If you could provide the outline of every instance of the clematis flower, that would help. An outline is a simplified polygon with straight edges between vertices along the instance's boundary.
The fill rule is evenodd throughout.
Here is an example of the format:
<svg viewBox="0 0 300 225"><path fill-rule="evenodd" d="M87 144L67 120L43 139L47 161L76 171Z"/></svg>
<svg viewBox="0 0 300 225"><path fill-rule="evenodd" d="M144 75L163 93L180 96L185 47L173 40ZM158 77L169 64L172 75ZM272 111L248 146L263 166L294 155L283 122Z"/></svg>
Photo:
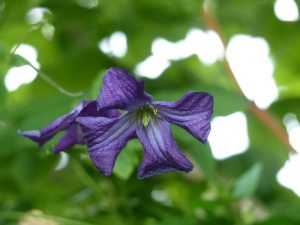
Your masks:
<svg viewBox="0 0 300 225"><path fill-rule="evenodd" d="M78 116L76 120L82 127L85 142L88 146L88 150L90 158L100 172L107 176L112 174L113 169L117 156L128 141L134 138L138 138L143 146L144 149L143 160L139 167L138 178L144 178L165 172L176 170L187 172L192 170L193 166L181 151L174 140L171 130L171 124L175 124L183 128L200 141L205 143L210 131L210 122L213 111L213 97L206 93L202 92L189 92L176 102L160 102L154 101L150 95L144 91L144 87L142 82L138 81L125 70L117 68L111 68L104 77L103 87L97 100L98 106L102 111L111 110L120 110L122 113L118 116L109 118L101 116L96 117L92 116Z"/></svg>
<svg viewBox="0 0 300 225"><path fill-rule="evenodd" d="M51 139L58 133L62 131L66 131L65 132L64 136L60 139L58 144L54 148L55 153L66 150L76 144L84 144L83 135L80 126L76 122L76 117L93 116L106 116L110 117L118 115L118 112L108 111L103 112L98 109L96 101L83 101L75 107L72 111L58 118L44 128L37 130L23 131L19 131L19 134L27 138L28 138L37 143L41 146L48 142Z"/></svg>

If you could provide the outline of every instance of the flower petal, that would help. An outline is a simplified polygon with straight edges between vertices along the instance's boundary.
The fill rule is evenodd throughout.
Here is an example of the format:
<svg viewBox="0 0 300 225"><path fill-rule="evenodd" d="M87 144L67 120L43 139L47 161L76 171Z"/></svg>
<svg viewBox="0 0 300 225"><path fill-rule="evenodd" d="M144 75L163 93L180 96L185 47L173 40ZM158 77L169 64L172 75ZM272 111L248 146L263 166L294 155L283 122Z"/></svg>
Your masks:
<svg viewBox="0 0 300 225"><path fill-rule="evenodd" d="M51 139L54 135L60 131L67 129L73 122L77 116L77 112L71 112L71 113L64 115L63 116L58 118L51 123L46 127L39 130L24 131L20 131L19 134L30 139L35 142L36 142L41 146L43 145Z"/></svg>
<svg viewBox="0 0 300 225"><path fill-rule="evenodd" d="M80 117L76 120L83 128L84 137L89 149L89 155L91 159L100 172L107 176L111 175L112 173L116 158L120 152L122 148L126 145L129 140L135 137L135 123L131 119L128 113L119 118L92 117Z"/></svg>
<svg viewBox="0 0 300 225"><path fill-rule="evenodd" d="M182 154L173 138L170 127L170 124L166 121L158 119L149 123L148 127L139 126L137 130L137 135L144 147L144 158L142 163L139 169L139 178L144 178L159 174L165 172L176 170L179 170L187 172L192 170L193 166L191 162Z"/></svg>
<svg viewBox="0 0 300 225"><path fill-rule="evenodd" d="M75 123L75 119L79 116L98 116L102 115L104 116L113 117L118 115L118 112L114 111L109 111L97 110L97 105L96 101L83 101L75 107L72 111L58 118L51 123L47 126L46 127L39 130L24 131L20 131L19 134L30 139L35 142L36 142L41 146L47 142L55 135L59 132L65 130L66 130ZM77 139L79 138L78 136Z"/></svg>
<svg viewBox="0 0 300 225"><path fill-rule="evenodd" d="M158 109L161 116L171 123L177 124L185 129L189 132L196 138L202 142L206 142L210 131L210 123L213 111L213 97L207 93L201 92L191 92L183 96L178 102L157 102L152 104Z"/></svg>
<svg viewBox="0 0 300 225"><path fill-rule="evenodd" d="M118 110L107 110L99 109L97 101L82 101L83 107L78 116L99 116L112 118L114 117L118 117L120 114Z"/></svg>
<svg viewBox="0 0 300 225"><path fill-rule="evenodd" d="M71 127L67 129L64 135L60 140L58 144L54 147L54 152L57 153L64 151L72 147L73 145L78 144L82 144L84 143L83 139L83 135L81 129L78 125L74 123L74 124L70 126Z"/></svg>
<svg viewBox="0 0 300 225"><path fill-rule="evenodd" d="M138 81L132 76L126 70L118 68L110 68L107 72L103 79L103 86L99 96L98 95L97 101L99 105L99 108L112 108L127 109L144 103L151 100L151 98L148 94L144 93L144 87L143 82Z"/></svg>

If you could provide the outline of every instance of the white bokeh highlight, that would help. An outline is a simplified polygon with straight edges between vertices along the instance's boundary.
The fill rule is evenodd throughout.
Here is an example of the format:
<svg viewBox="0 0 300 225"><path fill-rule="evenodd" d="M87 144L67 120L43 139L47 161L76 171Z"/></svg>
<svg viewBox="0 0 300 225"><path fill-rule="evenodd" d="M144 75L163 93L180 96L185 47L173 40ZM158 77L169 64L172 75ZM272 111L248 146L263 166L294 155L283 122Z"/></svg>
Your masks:
<svg viewBox="0 0 300 225"><path fill-rule="evenodd" d="M170 65L170 62L164 58L158 57L154 55L151 55L151 56L147 58L143 61L141 63L137 64L135 69L135 73L141 76L146 77L150 79L155 79L159 77Z"/></svg>
<svg viewBox="0 0 300 225"><path fill-rule="evenodd" d="M31 24L36 24L41 23L44 19L46 13L50 13L49 9L44 7L35 7L31 9L27 12L26 17L27 21Z"/></svg>
<svg viewBox="0 0 300 225"><path fill-rule="evenodd" d="M53 169L56 171L60 171L66 168L69 162L70 158L68 154L64 152L60 152L59 156L60 154L59 160L55 168Z"/></svg>
<svg viewBox="0 0 300 225"><path fill-rule="evenodd" d="M284 123L286 127L288 133L289 141L292 147L299 153L300 153L300 124L295 114L289 113L287 114L286 114L283 120Z"/></svg>
<svg viewBox="0 0 300 225"><path fill-rule="evenodd" d="M185 58L191 55L191 51L187 48L186 43L183 39L177 42L171 42L163 38L156 38L152 43L151 52L152 50L152 55L166 60L180 60Z"/></svg>
<svg viewBox="0 0 300 225"><path fill-rule="evenodd" d="M282 21L287 22L294 22L299 20L299 10L297 4L295 0L276 0L274 4L274 12L277 18Z"/></svg>
<svg viewBox="0 0 300 225"><path fill-rule="evenodd" d="M51 40L53 39L55 32L55 28L52 24L48 23L47 23L43 25L41 29L41 31L43 35L46 39L50 41Z"/></svg>
<svg viewBox="0 0 300 225"><path fill-rule="evenodd" d="M219 60L223 59L224 55L224 47L221 39L218 34L214 31L208 30L210 31L203 31L199 29L193 29L188 32L186 37L185 40L187 46L186 48L190 50L192 55L193 54L197 55L200 61L208 65L216 63Z"/></svg>
<svg viewBox="0 0 300 225"><path fill-rule="evenodd" d="M24 58L34 66L37 67L39 67L38 58L38 54L36 48L30 45L26 44L20 44L17 48L15 52L15 54L23 57Z"/></svg>
<svg viewBox="0 0 300 225"><path fill-rule="evenodd" d="M219 160L222 160L230 157L244 152L248 149L249 145L249 140L247 122L247 118L243 112L236 112L226 116L219 116L214 118L211 123L211 131L208 140L210 146L214 157Z"/></svg>
<svg viewBox="0 0 300 225"><path fill-rule="evenodd" d="M135 71L139 75L145 77L154 79L159 77L171 64L172 61L182 60L191 56L196 55L201 62L207 65L211 65L224 58L224 47L220 38L216 32L210 30L206 31L202 31L201 29L197 29L193 28L187 32L185 38L176 42L172 42L163 38L159 37L153 40L151 48L151 52L152 54L143 61L137 64Z"/></svg>
<svg viewBox="0 0 300 225"><path fill-rule="evenodd" d="M297 153L295 154L290 154L288 159L283 166L279 171L277 174L277 181L283 186L291 190L300 197L300 175L299 173L300 167L300 125L299 120L298 120L296 115L292 113L288 113L284 116L283 121L284 125L285 124L288 134L289 137L289 141L291 145Z"/></svg>
<svg viewBox="0 0 300 225"><path fill-rule="evenodd" d="M8 71L5 77L4 81L6 89L11 92L14 91L15 91L22 85L31 83L36 78L37 74L35 70L29 66L27 65L23 65L25 66L14 67L8 70Z"/></svg>
<svg viewBox="0 0 300 225"><path fill-rule="evenodd" d="M107 37L101 40L98 44L98 48L104 53L110 56L121 58L125 56L127 52L127 37L125 33L120 31L115 31L117 32L112 33L110 37Z"/></svg>
<svg viewBox="0 0 300 225"><path fill-rule="evenodd" d="M300 176L299 172L300 168L300 155L298 152L297 154L293 154L289 156L289 158L285 163L283 167L281 168L277 174L277 181L283 186L291 190L299 196L300 196Z"/></svg>
<svg viewBox="0 0 300 225"><path fill-rule="evenodd" d="M197 55L200 61L201 61L205 64L212 64L224 57L224 47L220 38L216 32L212 31L203 31L199 29L191 29L186 35L185 39L181 40L177 42L171 42L163 38L158 38L153 41L152 46L152 55L169 60L174 60L174 61L183 59L191 56L192 55Z"/></svg>
<svg viewBox="0 0 300 225"><path fill-rule="evenodd" d="M8 91L13 92L11 91L16 91L19 87L25 84L28 84L35 80L38 74L37 73L31 66L27 65L23 65L21 66L17 66L10 68L5 76L4 81L5 86ZM26 44L20 44L16 51L15 52L16 55L20 55L33 65L34 67L39 68L39 64L37 60L38 54L37 55L37 51L33 46Z"/></svg>
<svg viewBox="0 0 300 225"><path fill-rule="evenodd" d="M254 101L257 106L262 109L267 109L274 101L278 99L279 92L273 75L274 71L274 64L270 55L270 49L266 40L260 37L253 37L249 35L238 34L232 37L229 42L226 52L226 56L230 66L239 85L245 95L249 100Z"/></svg>

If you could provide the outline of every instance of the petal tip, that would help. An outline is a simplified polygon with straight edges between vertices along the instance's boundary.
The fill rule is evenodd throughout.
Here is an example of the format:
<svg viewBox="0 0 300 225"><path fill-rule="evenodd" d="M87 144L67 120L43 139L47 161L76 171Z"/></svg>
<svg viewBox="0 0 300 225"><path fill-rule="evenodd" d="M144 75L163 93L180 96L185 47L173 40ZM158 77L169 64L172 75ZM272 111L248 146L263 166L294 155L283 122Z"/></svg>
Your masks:
<svg viewBox="0 0 300 225"><path fill-rule="evenodd" d="M35 130L25 131L18 130L17 133L17 134L30 139L33 141L40 143L40 144L44 142L43 141L39 139L41 139L41 132L39 130Z"/></svg>
<svg viewBox="0 0 300 225"><path fill-rule="evenodd" d="M134 78L129 72L129 71L123 68L117 67L110 67L106 72L105 76L103 78L104 82L106 80L114 79L118 79L122 77L123 76L129 77L129 79L134 79Z"/></svg>
<svg viewBox="0 0 300 225"><path fill-rule="evenodd" d="M32 130L26 131L18 130L17 133L19 135L27 137L40 137L40 131L38 130Z"/></svg>
<svg viewBox="0 0 300 225"><path fill-rule="evenodd" d="M190 165L186 165L183 169L183 167L179 169L177 168L170 167L159 170L152 171L150 170L148 171L140 168L138 173L137 177L139 180L143 180L147 178L153 177L157 175L159 175L176 171L177 172L183 172L188 173L192 171L194 167L192 163L188 164Z"/></svg>
<svg viewBox="0 0 300 225"><path fill-rule="evenodd" d="M41 133L39 130L34 130L26 131L18 130L17 133L19 135L29 139L35 142L39 145L39 147L43 146L46 141L42 138Z"/></svg>

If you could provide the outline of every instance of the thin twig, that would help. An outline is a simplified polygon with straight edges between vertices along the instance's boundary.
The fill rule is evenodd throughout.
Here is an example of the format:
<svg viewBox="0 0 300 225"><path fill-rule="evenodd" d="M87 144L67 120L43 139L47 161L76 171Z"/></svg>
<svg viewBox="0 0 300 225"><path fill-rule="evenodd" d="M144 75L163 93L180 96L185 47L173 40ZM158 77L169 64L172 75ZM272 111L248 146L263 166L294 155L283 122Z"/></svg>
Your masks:
<svg viewBox="0 0 300 225"><path fill-rule="evenodd" d="M271 129L276 137L289 147L291 151L294 151L291 145L290 144L288 135L280 125L279 122L274 119L268 112L260 110L257 106L252 103L249 108L250 112L254 115L262 122Z"/></svg>
<svg viewBox="0 0 300 225"><path fill-rule="evenodd" d="M42 71L26 60L28 65L34 69L39 75L43 80L56 89L61 93L67 96L72 97L80 97L84 95L84 93L82 92L71 92L66 90L60 85L52 79L46 74ZM18 43L12 50L10 54L9 61L12 56L15 55L17 50L20 46L28 37L31 32L39 28L40 27L34 27L30 29L29 30L23 39L23 41Z"/></svg>
<svg viewBox="0 0 300 225"><path fill-rule="evenodd" d="M43 80L56 89L61 93L70 97L80 97L84 95L84 93L82 92L72 92L68 91L65 89L60 85L52 79L42 71L33 65L32 63L28 62L27 62L29 66L33 68L39 75Z"/></svg>
<svg viewBox="0 0 300 225"><path fill-rule="evenodd" d="M251 113L267 127L268 127L279 140L288 147L289 151L293 153L295 152L294 148L290 145L289 138L287 133L283 127L281 126L279 121L272 116L269 112L259 109L253 102L249 101L249 109ZM207 4L202 10L201 14L205 22L207 27L215 31L220 37L225 48L227 46L227 42L225 37L224 36L217 19L209 6L209 4ZM239 92L245 97L246 97L242 91L239 85L229 64L225 56L224 63L224 67L230 80L232 80Z"/></svg>
<svg viewBox="0 0 300 225"><path fill-rule="evenodd" d="M17 49L20 47L21 43L18 43L18 44L14 46L10 54L10 58L11 57L14 55L15 55Z"/></svg>

